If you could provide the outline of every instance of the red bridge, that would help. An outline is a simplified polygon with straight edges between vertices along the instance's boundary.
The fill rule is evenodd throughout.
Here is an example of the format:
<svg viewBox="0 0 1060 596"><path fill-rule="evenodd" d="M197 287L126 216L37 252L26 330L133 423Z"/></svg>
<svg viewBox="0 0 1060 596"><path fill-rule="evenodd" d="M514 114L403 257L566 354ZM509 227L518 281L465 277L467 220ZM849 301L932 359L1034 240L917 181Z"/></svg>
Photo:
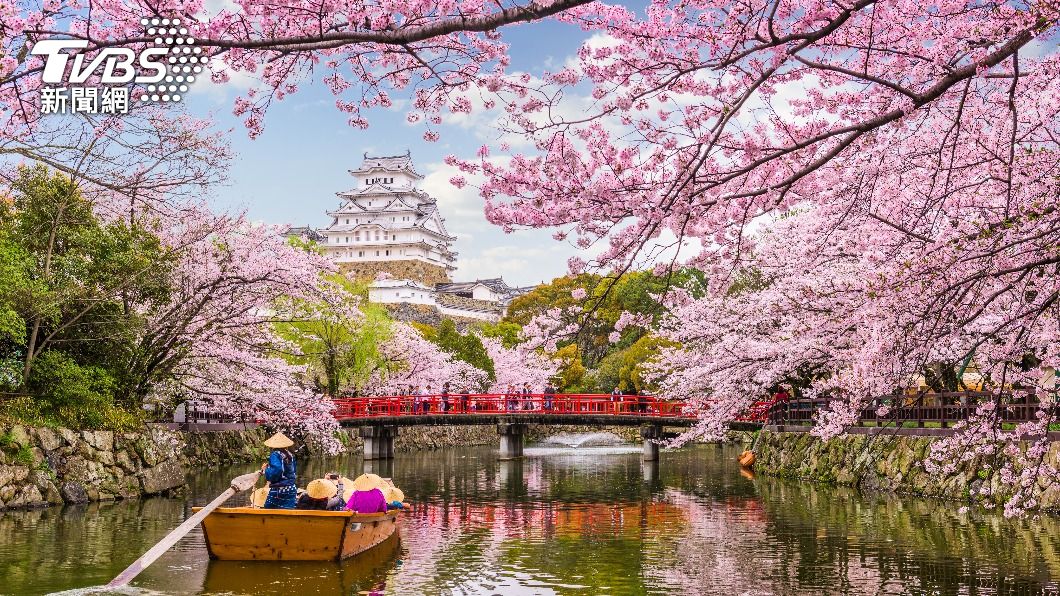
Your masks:
<svg viewBox="0 0 1060 596"><path fill-rule="evenodd" d="M400 426L443 425L483 425L496 424L501 438L501 455L508 458L522 456L523 432L528 424L611 426L642 426L641 434L645 441L645 459L655 459L658 455L658 444L655 440L663 437L663 427L690 427L696 420L695 415L685 411L683 402L665 401L652 396L613 396L609 394L450 394L446 396L436 394L421 396L390 396L335 399L335 416L343 426L359 426L365 443L365 459L389 458L393 456L393 440ZM759 428L772 405L769 401L754 404L747 413L733 422L733 428Z"/></svg>

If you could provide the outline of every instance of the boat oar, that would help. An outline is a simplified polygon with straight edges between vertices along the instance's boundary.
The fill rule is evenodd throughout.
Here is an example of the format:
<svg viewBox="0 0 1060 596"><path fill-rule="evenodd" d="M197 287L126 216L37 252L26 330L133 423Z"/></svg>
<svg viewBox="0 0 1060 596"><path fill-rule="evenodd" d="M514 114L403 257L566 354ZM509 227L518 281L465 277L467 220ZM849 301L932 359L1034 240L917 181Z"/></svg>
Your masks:
<svg viewBox="0 0 1060 596"><path fill-rule="evenodd" d="M200 510L172 531L112 580L106 587L113 588L125 586L159 557L181 539L215 509L237 493L252 489L261 473L261 471L239 476L233 479L229 488Z"/></svg>

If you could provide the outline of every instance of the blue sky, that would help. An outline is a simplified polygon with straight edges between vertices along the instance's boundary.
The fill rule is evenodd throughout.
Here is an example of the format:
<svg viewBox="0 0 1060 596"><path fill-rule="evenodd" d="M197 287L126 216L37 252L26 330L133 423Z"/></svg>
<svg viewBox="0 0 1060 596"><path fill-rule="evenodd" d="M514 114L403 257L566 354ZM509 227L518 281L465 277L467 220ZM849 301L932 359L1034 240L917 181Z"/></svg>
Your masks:
<svg viewBox="0 0 1060 596"><path fill-rule="evenodd" d="M187 96L185 104L194 115L213 117L221 129L232 129L231 144L237 155L228 185L215 191L214 204L223 209L246 210L251 218L267 222L320 227L330 222L324 212L338 205L335 193L355 187L355 181L347 170L357 167L366 151L374 155L394 155L410 150L421 174L427 176L422 187L437 199L450 231L458 238L454 246L459 254L454 279L461 280L501 276L511 284L527 285L549 280L566 272L566 258L579 252L573 246L553 240L548 230L528 230L507 234L486 221L476 189L469 187L459 190L447 183L453 171L441 162L448 153L470 158L482 143L497 137L498 133L479 119L440 126L441 140L432 144L422 140L423 127L407 125L403 109L368 111L369 130L353 129L346 124L347 116L334 108L334 97L320 81L302 86L298 93L284 101L274 103L266 117L265 133L250 141L240 121L231 115L232 100L240 86L236 83L218 87L203 78ZM589 34L576 27L553 21L506 28L504 36L511 46L512 69L537 75L573 55Z"/></svg>

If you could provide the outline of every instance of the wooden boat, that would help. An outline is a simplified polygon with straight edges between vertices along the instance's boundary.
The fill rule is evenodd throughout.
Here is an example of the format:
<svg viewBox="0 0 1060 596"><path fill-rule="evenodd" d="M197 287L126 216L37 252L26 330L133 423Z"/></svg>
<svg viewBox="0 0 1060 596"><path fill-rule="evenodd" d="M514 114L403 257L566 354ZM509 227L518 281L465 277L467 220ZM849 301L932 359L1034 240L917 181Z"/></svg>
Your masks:
<svg viewBox="0 0 1060 596"><path fill-rule="evenodd" d="M209 561L201 591L210 594L255 594L262 595L298 591L307 595L315 594L328 595L353 595L369 591L386 582L388 576L401 556L400 533L396 532L380 544L344 561L301 561L278 564L213 560Z"/></svg>
<svg viewBox="0 0 1060 596"><path fill-rule="evenodd" d="M210 557L217 560L310 561L336 561L357 555L382 543L394 534L397 527L398 510L375 514L358 514L348 511L291 510L238 507L234 508L218 508L207 516L201 524Z"/></svg>

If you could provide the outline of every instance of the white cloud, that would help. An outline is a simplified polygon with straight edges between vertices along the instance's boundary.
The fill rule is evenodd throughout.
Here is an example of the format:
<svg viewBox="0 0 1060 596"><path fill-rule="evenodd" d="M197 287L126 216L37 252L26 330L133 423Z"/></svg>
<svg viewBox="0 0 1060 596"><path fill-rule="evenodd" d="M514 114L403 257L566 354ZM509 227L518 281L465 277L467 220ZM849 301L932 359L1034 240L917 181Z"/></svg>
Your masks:
<svg viewBox="0 0 1060 596"><path fill-rule="evenodd" d="M244 94L249 90L260 86L261 82L255 75L242 71L237 72L230 69L220 60L215 58L210 61L209 71L227 72L229 77L227 82L219 84L211 81L208 72L204 71L195 83L191 85L188 95L191 95L210 98L214 103L221 104L230 102L233 96Z"/></svg>

